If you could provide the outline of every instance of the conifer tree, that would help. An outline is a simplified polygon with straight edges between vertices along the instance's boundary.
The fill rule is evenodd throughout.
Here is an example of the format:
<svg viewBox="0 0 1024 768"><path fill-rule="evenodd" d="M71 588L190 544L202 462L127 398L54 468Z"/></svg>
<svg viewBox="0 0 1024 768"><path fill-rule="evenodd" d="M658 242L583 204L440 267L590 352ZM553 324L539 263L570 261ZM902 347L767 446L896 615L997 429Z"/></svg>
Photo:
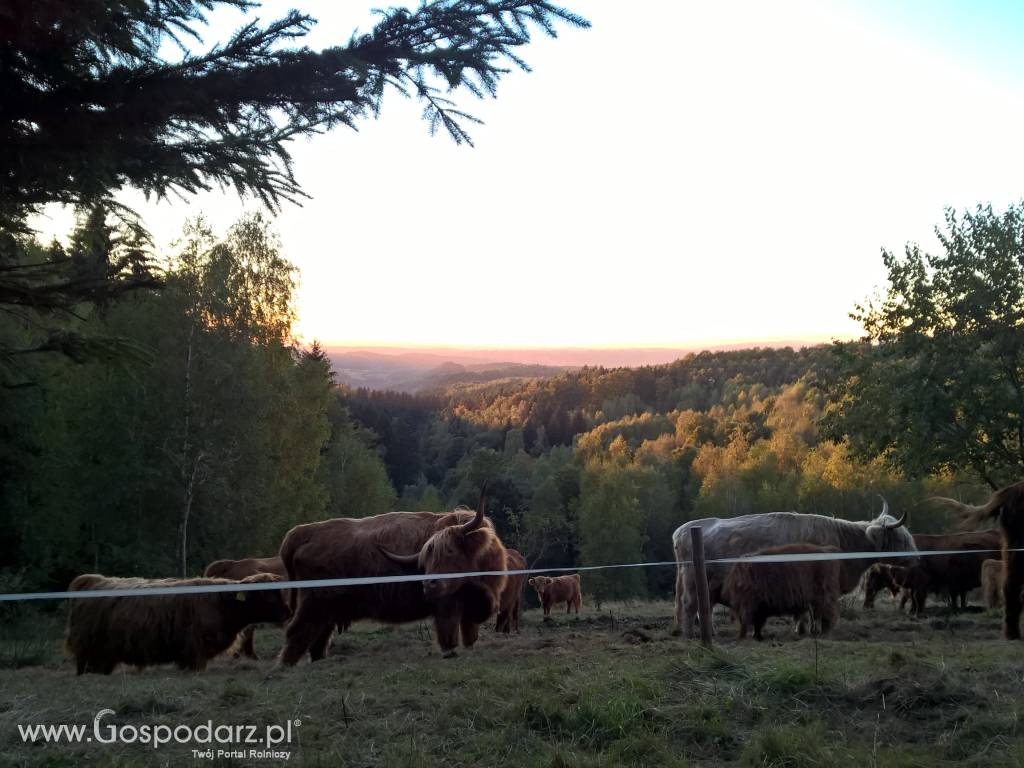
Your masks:
<svg viewBox="0 0 1024 768"><path fill-rule="evenodd" d="M0 366L17 353L67 349L72 344L57 332L52 316L73 313L80 302L101 302L133 288L153 285L158 279L136 247L131 258L93 262L83 275L80 263L57 251L38 261L27 253L28 218L49 203L67 204L105 213L117 212L116 191L130 187L159 198L220 187L256 197L272 209L303 196L287 147L290 140L348 125L379 112L385 92L392 89L422 101L430 132L445 131L456 143L472 143L466 126L478 121L449 98L454 91L493 97L500 78L514 67L529 69L518 51L529 42L532 29L554 36L556 23L586 28L588 21L545 0L426 0L416 9L386 9L372 30L319 52L297 44L316 21L297 10L267 24L251 20L225 41L206 46L197 31L216 8L255 9L254 0L6 0L0 7L0 273L0 314L42 332L19 347L0 342ZM138 224L126 227L137 245L145 244ZM107 219L97 212L94 226Z"/></svg>

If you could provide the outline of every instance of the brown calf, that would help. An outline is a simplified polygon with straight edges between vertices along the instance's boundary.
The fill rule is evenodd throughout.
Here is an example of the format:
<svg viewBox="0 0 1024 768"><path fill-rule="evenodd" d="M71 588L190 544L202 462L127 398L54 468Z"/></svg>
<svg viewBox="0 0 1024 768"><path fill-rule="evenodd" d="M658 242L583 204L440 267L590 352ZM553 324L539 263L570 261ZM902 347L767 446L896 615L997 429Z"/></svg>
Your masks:
<svg viewBox="0 0 1024 768"><path fill-rule="evenodd" d="M873 609L876 595L883 590L888 590L894 599L898 596L901 588L896 579L898 573L901 577L907 568L883 563L875 563L866 573L864 579L864 590L865 596L863 605L864 609Z"/></svg>
<svg viewBox="0 0 1024 768"><path fill-rule="evenodd" d="M552 606L564 602L566 603L566 614L570 613L574 609L577 615L582 604L580 574L573 574L556 577L537 576L530 578L528 584L534 588L541 602L544 616L548 618Z"/></svg>

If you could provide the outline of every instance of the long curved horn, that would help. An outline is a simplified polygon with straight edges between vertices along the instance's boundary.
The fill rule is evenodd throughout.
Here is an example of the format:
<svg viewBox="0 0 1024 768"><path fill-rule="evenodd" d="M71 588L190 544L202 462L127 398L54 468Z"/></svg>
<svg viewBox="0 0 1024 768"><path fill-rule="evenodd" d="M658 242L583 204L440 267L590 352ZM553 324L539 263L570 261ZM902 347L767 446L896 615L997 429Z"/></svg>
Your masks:
<svg viewBox="0 0 1024 768"><path fill-rule="evenodd" d="M958 527L960 530L976 529L985 518L995 515L996 510L1001 506L1002 500L1001 494L997 490L984 505L969 505L947 497L930 497L925 499L920 503L933 502L951 509L963 519Z"/></svg>
<svg viewBox="0 0 1024 768"><path fill-rule="evenodd" d="M483 524L484 518L486 496L486 492L488 484L486 480L482 485L480 497L476 514L472 520L462 525L459 530L462 535L467 534L477 529Z"/></svg>
<svg viewBox="0 0 1024 768"><path fill-rule="evenodd" d="M909 516L909 509L904 511L903 515L898 519L892 523L886 523L885 528L890 530L899 528L905 525ZM888 514L889 510L889 505L885 497L880 494L879 495L882 500L883 504L882 516Z"/></svg>
<svg viewBox="0 0 1024 768"><path fill-rule="evenodd" d="M378 550L388 559L404 567L418 567L419 556L418 552L413 554L403 555L391 552L378 543Z"/></svg>

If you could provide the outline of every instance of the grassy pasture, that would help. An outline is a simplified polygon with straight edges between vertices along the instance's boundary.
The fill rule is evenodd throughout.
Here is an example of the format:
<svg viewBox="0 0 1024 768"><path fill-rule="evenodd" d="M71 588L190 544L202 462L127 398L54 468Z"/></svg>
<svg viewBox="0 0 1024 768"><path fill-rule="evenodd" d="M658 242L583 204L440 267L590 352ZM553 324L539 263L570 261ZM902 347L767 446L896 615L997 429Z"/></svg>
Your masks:
<svg viewBox="0 0 1024 768"><path fill-rule="evenodd" d="M1018 766L1024 764L1024 657L1021 645L999 639L999 615L978 610L956 615L933 605L928 619L902 617L886 599L871 613L848 606L833 636L820 640L794 638L787 623L772 622L765 643L734 641L735 625L722 616L715 649L670 636L671 605L667 602L609 604L599 613L586 604L579 620L560 614L544 623L538 611L527 611L520 635L505 638L485 630L478 645L453 660L441 660L426 624L395 627L361 624L335 640L335 655L321 662L275 672L272 658L281 643L281 632L270 628L257 635L260 662L217 659L204 674L189 674L167 667L78 678L60 650L61 617L23 616L0 629L0 765L57 767L83 765L276 765L278 760L196 760L188 746L30 744L22 741L17 724L91 723L97 710L112 708L117 724L252 724L260 727L298 719L288 764L311 766L759 766L783 768L822 766Z"/></svg>

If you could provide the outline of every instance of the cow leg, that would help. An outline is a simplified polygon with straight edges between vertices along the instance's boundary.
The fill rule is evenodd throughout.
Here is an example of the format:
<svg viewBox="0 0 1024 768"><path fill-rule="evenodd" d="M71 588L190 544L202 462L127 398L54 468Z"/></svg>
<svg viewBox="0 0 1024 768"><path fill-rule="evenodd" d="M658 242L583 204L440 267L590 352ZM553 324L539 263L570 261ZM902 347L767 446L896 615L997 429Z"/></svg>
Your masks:
<svg viewBox="0 0 1024 768"><path fill-rule="evenodd" d="M691 638L695 637L695 633L694 626L697 619L698 607L695 584L688 579L685 581L685 587L683 595L683 633L686 637Z"/></svg>
<svg viewBox="0 0 1024 768"><path fill-rule="evenodd" d="M820 623L819 634L824 635L830 632L839 614L839 607L838 602L824 605L820 610Z"/></svg>
<svg viewBox="0 0 1024 768"><path fill-rule="evenodd" d="M754 631L753 636L756 641L763 641L762 630L767 620L767 616L761 614L757 614L754 619Z"/></svg>
<svg viewBox="0 0 1024 768"><path fill-rule="evenodd" d="M316 598L305 595L299 598L298 607L286 629L285 644L280 654L278 663L283 666L294 666L302 658L323 635L325 628L329 628L334 624L323 618L316 603Z"/></svg>
<svg viewBox="0 0 1024 768"><path fill-rule="evenodd" d="M737 638L739 640L743 640L747 638L750 626L749 620L745 617L740 617L739 622L740 626Z"/></svg>
<svg viewBox="0 0 1024 768"><path fill-rule="evenodd" d="M684 606L685 584L684 573L681 566L677 566L677 574L675 588L675 625L671 634L678 636L684 634ZM692 632L692 623L690 628Z"/></svg>
<svg viewBox="0 0 1024 768"><path fill-rule="evenodd" d="M464 615L461 619L461 629L462 645L467 648L472 647L478 639L479 633L479 624L473 621Z"/></svg>
<svg viewBox="0 0 1024 768"><path fill-rule="evenodd" d="M1024 561L1021 557L1020 553L1004 551L1004 567L1005 579L1003 585L1004 613L1004 637L1013 640L1020 639L1021 590L1024 583Z"/></svg>
<svg viewBox="0 0 1024 768"><path fill-rule="evenodd" d="M456 651L459 641L459 634L462 612L459 600L448 598L438 601L434 614L435 632L438 644L444 658L451 658L457 656Z"/></svg>
<svg viewBox="0 0 1024 768"><path fill-rule="evenodd" d="M254 639L255 625L249 625L242 630L239 635L239 644L234 656L236 658L243 657L256 660L259 656L255 653L254 646Z"/></svg>
<svg viewBox="0 0 1024 768"><path fill-rule="evenodd" d="M311 645L309 650L309 654L311 662L321 660L327 655L327 651L334 631L334 623L326 625L323 631L316 638Z"/></svg>
<svg viewBox="0 0 1024 768"><path fill-rule="evenodd" d="M915 590L911 596L911 612L914 617L921 618L925 607L926 599L926 593L924 594L919 590Z"/></svg>

